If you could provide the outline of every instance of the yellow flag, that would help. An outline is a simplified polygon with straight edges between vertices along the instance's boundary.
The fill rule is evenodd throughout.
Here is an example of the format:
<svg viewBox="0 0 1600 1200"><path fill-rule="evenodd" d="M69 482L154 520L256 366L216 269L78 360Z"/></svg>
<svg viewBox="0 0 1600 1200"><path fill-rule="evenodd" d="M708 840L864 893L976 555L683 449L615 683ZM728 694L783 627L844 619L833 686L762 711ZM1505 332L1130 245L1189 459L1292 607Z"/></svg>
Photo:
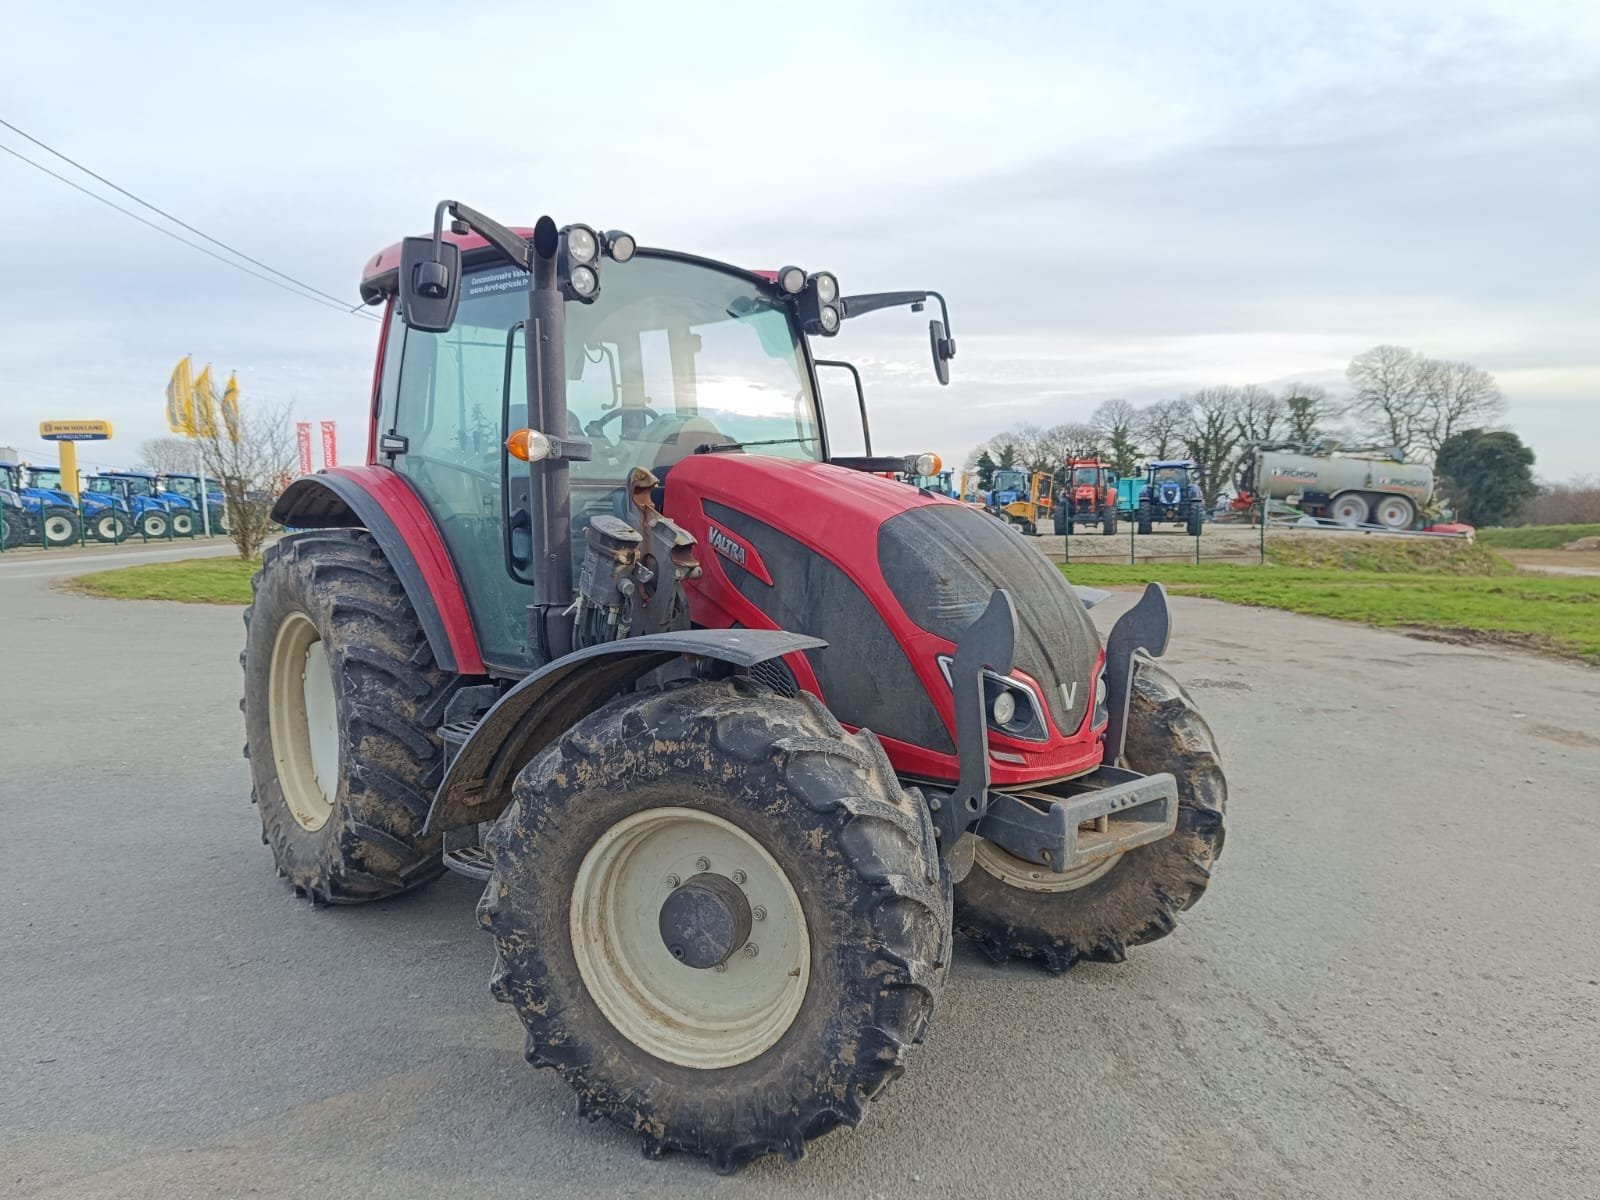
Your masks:
<svg viewBox="0 0 1600 1200"><path fill-rule="evenodd" d="M210 438L215 437L215 407L210 364L207 364L193 381L193 399L189 435Z"/></svg>
<svg viewBox="0 0 1600 1200"><path fill-rule="evenodd" d="M229 439L237 444L241 434L241 422L239 408L239 391L235 372L231 371L221 399L221 414Z"/></svg>
<svg viewBox="0 0 1600 1200"><path fill-rule="evenodd" d="M193 437L194 433L191 420L193 384L191 376L192 365L189 356L185 356L174 368L166 390L167 406L167 420L172 433Z"/></svg>

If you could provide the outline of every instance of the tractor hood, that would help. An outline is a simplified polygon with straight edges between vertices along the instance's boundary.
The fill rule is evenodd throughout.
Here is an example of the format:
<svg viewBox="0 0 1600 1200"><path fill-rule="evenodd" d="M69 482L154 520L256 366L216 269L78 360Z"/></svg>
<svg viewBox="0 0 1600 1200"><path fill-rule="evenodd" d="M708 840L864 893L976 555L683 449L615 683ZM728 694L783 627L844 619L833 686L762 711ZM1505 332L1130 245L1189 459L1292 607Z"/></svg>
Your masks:
<svg viewBox="0 0 1600 1200"><path fill-rule="evenodd" d="M707 627L777 628L825 639L829 646L783 659L786 677L766 680L778 689L819 694L842 722L878 733L900 773L939 780L955 778L954 708L944 663L998 586L1010 591L1018 621L1014 672L1036 699L1035 722L1019 736L990 731L996 784L1074 773L1098 762L1099 744L1086 719L1094 698L1101 644L1085 608L1062 574L1006 524L972 507L883 478L827 464L742 454L694 455L671 468L665 484L665 512L700 539L703 576L688 583L692 619Z"/></svg>

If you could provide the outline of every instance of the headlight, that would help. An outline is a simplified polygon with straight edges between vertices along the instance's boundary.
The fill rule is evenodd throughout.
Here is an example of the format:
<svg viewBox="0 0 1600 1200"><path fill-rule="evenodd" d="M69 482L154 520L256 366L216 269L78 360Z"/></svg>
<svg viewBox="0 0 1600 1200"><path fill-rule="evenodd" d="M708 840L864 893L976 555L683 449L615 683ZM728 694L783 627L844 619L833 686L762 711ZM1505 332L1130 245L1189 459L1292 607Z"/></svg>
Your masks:
<svg viewBox="0 0 1600 1200"><path fill-rule="evenodd" d="M567 234L567 247L570 261L573 265L592 263L598 254L598 244L595 234L584 226L571 226Z"/></svg>
<svg viewBox="0 0 1600 1200"><path fill-rule="evenodd" d="M778 272L778 282L781 289L789 295L797 295L804 289L806 281L806 274L804 270L796 266L785 266Z"/></svg>
<svg viewBox="0 0 1600 1200"><path fill-rule="evenodd" d="M580 296L585 297L593 295L598 287L598 279L593 269L588 266L577 266L570 272L570 281L573 291Z"/></svg>
<svg viewBox="0 0 1600 1200"><path fill-rule="evenodd" d="M1003 726L1010 725L1016 714L1016 701L1014 693L1008 689L1000 691L993 702L992 709L992 715L996 724Z"/></svg>
<svg viewBox="0 0 1600 1200"><path fill-rule="evenodd" d="M839 328L839 317L838 310L831 305L822 305L819 314L819 322L824 332L832 334Z"/></svg>
<svg viewBox="0 0 1600 1200"><path fill-rule="evenodd" d="M835 277L826 273L820 273L815 277L818 299L822 304L832 304L838 297L838 285Z"/></svg>

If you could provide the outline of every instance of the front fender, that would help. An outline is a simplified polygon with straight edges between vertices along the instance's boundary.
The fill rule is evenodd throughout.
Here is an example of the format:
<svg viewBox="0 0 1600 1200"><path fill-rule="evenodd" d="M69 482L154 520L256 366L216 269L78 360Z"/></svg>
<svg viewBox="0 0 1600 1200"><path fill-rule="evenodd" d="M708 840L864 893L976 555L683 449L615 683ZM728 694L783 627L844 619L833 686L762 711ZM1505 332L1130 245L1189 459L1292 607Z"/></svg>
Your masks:
<svg viewBox="0 0 1600 1200"><path fill-rule="evenodd" d="M646 635L604 643L564 656L518 682L493 705L474 728L451 763L439 787L423 830L432 833L495 818L509 801L511 784L522 767L572 725L652 672L679 657L707 658L746 668L797 651L822 648L828 643L818 638L778 630L704 629Z"/></svg>

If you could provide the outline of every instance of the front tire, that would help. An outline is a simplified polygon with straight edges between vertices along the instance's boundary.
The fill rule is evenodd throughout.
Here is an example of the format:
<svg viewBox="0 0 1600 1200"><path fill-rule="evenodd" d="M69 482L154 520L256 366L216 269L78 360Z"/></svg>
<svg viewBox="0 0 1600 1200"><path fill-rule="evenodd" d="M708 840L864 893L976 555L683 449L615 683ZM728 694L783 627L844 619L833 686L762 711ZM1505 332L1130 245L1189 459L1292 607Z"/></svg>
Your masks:
<svg viewBox="0 0 1600 1200"><path fill-rule="evenodd" d="M1150 505L1142 502L1137 509L1137 534L1142 535L1150 535L1153 530L1153 515Z"/></svg>
<svg viewBox="0 0 1600 1200"><path fill-rule="evenodd" d="M440 839L420 832L444 765L437 731L459 679L437 668L425 636L397 577L370 534L363 530L323 530L285 537L266 549L246 619L243 710L255 803L280 873L312 902L355 903L391 896L430 881L443 870Z"/></svg>
<svg viewBox="0 0 1600 1200"><path fill-rule="evenodd" d="M1117 531L1117 517L1115 509L1108 509L1102 515L1102 526L1103 534L1108 536L1115 535Z"/></svg>
<svg viewBox="0 0 1600 1200"><path fill-rule="evenodd" d="M168 530L168 522L165 514L152 511L148 511L139 518L139 530L147 538L166 538Z"/></svg>
<svg viewBox="0 0 1600 1200"><path fill-rule="evenodd" d="M580 1113L637 1130L647 1156L673 1149L702 1154L724 1172L772 1151L799 1159L809 1139L861 1120L867 1103L901 1072L906 1048L924 1037L949 956L948 885L922 801L899 787L883 749L869 733L847 734L814 697L781 698L742 680L624 695L581 721L522 770L510 805L486 838L495 865L479 911L497 946L492 994L515 1007L527 1031L526 1058L558 1072L577 1093ZM742 930L696 966L669 945L663 908L687 883L711 875L753 907Z"/></svg>
<svg viewBox="0 0 1600 1200"><path fill-rule="evenodd" d="M174 535L187 537L192 535L195 531L197 523L195 516L189 512L176 512L171 517Z"/></svg>
<svg viewBox="0 0 1600 1200"><path fill-rule="evenodd" d="M70 546L79 540L80 526L77 514L70 509L58 508L48 508L43 511L41 521L45 544L50 547Z"/></svg>
<svg viewBox="0 0 1600 1200"><path fill-rule="evenodd" d="M127 522L120 514L113 512L104 512L93 517L90 522L90 532L96 540L106 543L115 543L123 540L127 533Z"/></svg>
<svg viewBox="0 0 1600 1200"><path fill-rule="evenodd" d="M1124 759L1129 767L1145 773L1169 771L1176 777L1180 809L1175 832L1163 840L1130 850L1111 860L1057 876L980 840L971 871L955 890L956 926L999 963L1014 957L1034 961L1053 973L1064 972L1079 961L1122 962L1129 947L1163 938L1175 928L1178 913L1192 906L1205 891L1223 845L1226 784L1212 732L1185 692L1170 675L1147 661L1140 661L1135 674Z"/></svg>

